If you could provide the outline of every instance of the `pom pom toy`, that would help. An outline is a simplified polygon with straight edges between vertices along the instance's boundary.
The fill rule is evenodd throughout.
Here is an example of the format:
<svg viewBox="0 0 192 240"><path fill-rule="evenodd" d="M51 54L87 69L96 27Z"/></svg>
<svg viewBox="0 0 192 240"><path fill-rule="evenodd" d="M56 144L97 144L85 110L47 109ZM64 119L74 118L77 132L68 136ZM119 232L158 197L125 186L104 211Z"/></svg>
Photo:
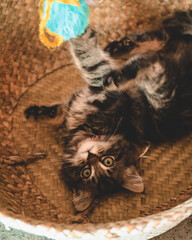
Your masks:
<svg viewBox="0 0 192 240"><path fill-rule="evenodd" d="M50 49L54 49L59 46L65 41L83 34L88 24L89 12L89 8L87 4L93 4L93 0L41 0L40 5L40 18L39 33L41 42ZM52 36L53 40L50 39Z"/></svg>

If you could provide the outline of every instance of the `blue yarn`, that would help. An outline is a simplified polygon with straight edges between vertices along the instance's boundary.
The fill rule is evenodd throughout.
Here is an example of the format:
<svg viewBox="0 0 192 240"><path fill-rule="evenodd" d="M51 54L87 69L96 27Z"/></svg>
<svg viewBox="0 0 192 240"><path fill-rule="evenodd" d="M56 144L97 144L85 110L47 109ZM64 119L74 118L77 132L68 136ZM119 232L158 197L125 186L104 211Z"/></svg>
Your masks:
<svg viewBox="0 0 192 240"><path fill-rule="evenodd" d="M61 36L66 40L77 37L78 36L83 34L88 24L89 11L89 7L85 4L84 0L80 0L79 2L81 6L80 7L67 4L60 3L56 1L52 3L50 13L50 17L46 25L46 26L50 31L55 33ZM46 2L45 0L44 9L44 15L45 13L46 6Z"/></svg>

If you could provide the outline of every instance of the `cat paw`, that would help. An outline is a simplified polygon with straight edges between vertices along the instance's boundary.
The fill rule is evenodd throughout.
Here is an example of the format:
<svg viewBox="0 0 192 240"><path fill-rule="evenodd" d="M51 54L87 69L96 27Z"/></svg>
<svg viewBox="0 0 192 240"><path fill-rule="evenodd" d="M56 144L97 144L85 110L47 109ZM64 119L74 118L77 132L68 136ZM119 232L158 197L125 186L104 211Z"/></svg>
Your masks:
<svg viewBox="0 0 192 240"><path fill-rule="evenodd" d="M126 37L121 40L119 41L114 41L108 44L104 49L104 51L109 53L110 56L117 56L123 54L128 53L132 50L137 46L138 46L137 44Z"/></svg>
<svg viewBox="0 0 192 240"><path fill-rule="evenodd" d="M103 83L104 86L107 87L111 85L113 83L114 83L116 87L120 87L119 86L122 81L122 75L120 71L115 70L111 72L106 76L106 77Z"/></svg>
<svg viewBox="0 0 192 240"><path fill-rule="evenodd" d="M55 105L50 107L42 106L38 106L35 105L31 106L26 109L25 108L24 114L27 120L28 119L32 117L33 119L37 120L41 118L42 119L47 118L51 119L56 117L57 113L57 105Z"/></svg>
<svg viewBox="0 0 192 240"><path fill-rule="evenodd" d="M82 36L81 34L81 39L87 39L85 40L89 39L97 37L96 36L96 31L90 27L87 27L84 34Z"/></svg>
<svg viewBox="0 0 192 240"><path fill-rule="evenodd" d="M78 47L82 45L85 45L89 47L96 47L97 45L97 35L95 31L91 27L87 27L86 31L85 32L85 33L78 37L74 39L69 40L74 44L78 44Z"/></svg>
<svg viewBox="0 0 192 240"><path fill-rule="evenodd" d="M24 114L26 118L27 119L31 118L31 117L35 119L36 121L38 119L39 113L39 107L35 105L34 105L32 106L31 106L26 109L25 108Z"/></svg>

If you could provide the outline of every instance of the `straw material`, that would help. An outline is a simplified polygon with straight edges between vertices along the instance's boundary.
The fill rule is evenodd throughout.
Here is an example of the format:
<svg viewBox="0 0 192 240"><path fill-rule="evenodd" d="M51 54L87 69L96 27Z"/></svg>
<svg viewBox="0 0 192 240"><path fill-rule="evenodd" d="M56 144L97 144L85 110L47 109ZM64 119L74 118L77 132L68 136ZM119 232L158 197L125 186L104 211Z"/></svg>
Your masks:
<svg viewBox="0 0 192 240"><path fill-rule="evenodd" d="M4 215L0 216L2 222L6 219L5 215L24 220L33 225L43 224L56 227L58 232L65 229L65 224L69 222L74 210L71 200L71 192L59 178L58 174L61 167L60 157L62 150L56 141L58 134L53 127L45 123L38 123L26 120L23 113L24 109L32 104L48 105L67 98L71 93L85 85L76 69L73 65L67 49L67 43L52 53L41 44L38 35L38 1L31 0L15 1L8 0L0 3L0 28L1 32L0 41L0 161L0 210ZM100 198L92 213L88 214L88 221L94 223L93 225L80 225L74 228L80 230L82 239L86 231L95 234L100 228L108 230L113 227L123 226L127 228L126 235L134 229L136 225L142 223L142 230L150 221L155 220L155 216L146 217L136 220L135 225L131 225L130 219L153 214L159 212L160 216L156 226L160 225L161 219L165 217L172 227L175 223L173 218L178 214L182 220L190 214L191 201L185 202L192 194L192 180L191 176L192 160L192 133L183 139L165 144L156 148L151 148L147 154L149 157L141 160L141 166L145 181L145 192L141 194L136 194L126 191ZM155 0L151 2L135 0L134 1L104 0L98 1L98 5L91 10L91 25L99 32L100 42L103 45L112 40L117 39L136 29L148 29L152 26L158 25L158 20L176 9L186 9L192 6L191 1L165 1ZM23 158L39 150L46 150L48 154L46 158L27 164L22 164ZM170 208L169 217L162 211ZM184 202L177 210L172 207ZM112 221L112 225L101 225ZM21 165L13 165L16 161ZM73 227L67 227L71 232ZM126 221L120 223L116 221Z"/></svg>
<svg viewBox="0 0 192 240"><path fill-rule="evenodd" d="M59 170L61 166L60 156L62 155L62 148L57 143L58 134L49 123L38 123L32 120L30 121L26 120L23 113L26 107L35 104L49 105L62 100L64 95L66 99L70 93L79 88L76 82L80 79L79 83L83 81L78 74L77 70L72 66L67 66L45 77L32 87L27 92L21 99L14 113L13 122L13 135L16 148L22 156L38 150L45 150L49 153L47 157L26 166L29 175L33 182L40 190L66 217L73 211L73 207L71 203L71 194L62 183L59 178ZM191 185L190 173L191 169L192 145L192 134L181 140L160 146L149 153L149 158L143 159L141 165L144 176L146 189L144 194L135 194L127 191L103 197L95 208L90 217L90 221L95 223L123 220L139 216L143 216L166 209L177 204L183 200L188 199L191 188L187 188ZM70 82L66 81L70 78ZM65 221L65 216L62 220Z"/></svg>

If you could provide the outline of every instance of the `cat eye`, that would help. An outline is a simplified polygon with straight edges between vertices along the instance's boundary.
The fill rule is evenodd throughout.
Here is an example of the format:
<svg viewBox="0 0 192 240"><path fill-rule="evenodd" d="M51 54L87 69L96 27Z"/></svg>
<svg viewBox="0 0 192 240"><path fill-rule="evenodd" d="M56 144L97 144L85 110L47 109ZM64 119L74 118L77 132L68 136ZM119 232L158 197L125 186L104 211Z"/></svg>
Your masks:
<svg viewBox="0 0 192 240"><path fill-rule="evenodd" d="M83 178L89 178L91 174L91 169L90 168L87 168L83 169L81 174Z"/></svg>
<svg viewBox="0 0 192 240"><path fill-rule="evenodd" d="M103 165L107 166L105 167L110 167L114 165L114 157L109 156L111 157L106 157L102 158L102 161Z"/></svg>

